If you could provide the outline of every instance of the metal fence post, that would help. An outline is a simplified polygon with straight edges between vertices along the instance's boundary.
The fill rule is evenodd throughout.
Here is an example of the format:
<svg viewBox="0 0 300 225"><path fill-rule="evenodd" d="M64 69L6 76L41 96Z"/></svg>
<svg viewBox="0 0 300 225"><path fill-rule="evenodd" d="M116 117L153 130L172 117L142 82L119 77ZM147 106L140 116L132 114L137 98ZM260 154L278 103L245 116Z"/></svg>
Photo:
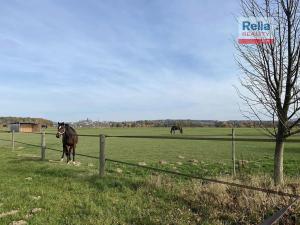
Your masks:
<svg viewBox="0 0 300 225"><path fill-rule="evenodd" d="M42 131L41 134L41 160L44 161L45 159L46 142L45 137L45 131Z"/></svg>
<svg viewBox="0 0 300 225"><path fill-rule="evenodd" d="M235 176L236 176L236 165L235 160L236 162L235 153L235 131L233 127L232 130L232 167L233 165L232 171L232 175Z"/></svg>
<svg viewBox="0 0 300 225"><path fill-rule="evenodd" d="M16 131L12 130L12 150L15 150L15 132Z"/></svg>
<svg viewBox="0 0 300 225"><path fill-rule="evenodd" d="M100 138L100 144L99 148L100 146L99 153L99 176L102 177L104 176L105 172L105 135L102 135L101 133Z"/></svg>

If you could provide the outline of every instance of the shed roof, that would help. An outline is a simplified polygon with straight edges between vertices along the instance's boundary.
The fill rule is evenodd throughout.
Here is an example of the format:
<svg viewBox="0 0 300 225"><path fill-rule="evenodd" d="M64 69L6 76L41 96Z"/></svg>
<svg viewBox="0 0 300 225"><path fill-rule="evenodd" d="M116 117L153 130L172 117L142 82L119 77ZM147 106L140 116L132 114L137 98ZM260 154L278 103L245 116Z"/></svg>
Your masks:
<svg viewBox="0 0 300 225"><path fill-rule="evenodd" d="M27 124L34 125L38 125L38 123L28 122L14 122L9 124Z"/></svg>

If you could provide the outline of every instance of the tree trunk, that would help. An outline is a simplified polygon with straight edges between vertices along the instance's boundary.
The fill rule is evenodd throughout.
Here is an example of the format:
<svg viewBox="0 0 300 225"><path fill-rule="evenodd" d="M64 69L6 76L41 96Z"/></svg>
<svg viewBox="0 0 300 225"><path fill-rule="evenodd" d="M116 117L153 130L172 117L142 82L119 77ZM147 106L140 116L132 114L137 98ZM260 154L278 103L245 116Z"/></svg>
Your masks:
<svg viewBox="0 0 300 225"><path fill-rule="evenodd" d="M274 161L274 182L276 186L282 184L283 182L283 158L284 144L284 140L282 139L277 139L276 142L275 152Z"/></svg>

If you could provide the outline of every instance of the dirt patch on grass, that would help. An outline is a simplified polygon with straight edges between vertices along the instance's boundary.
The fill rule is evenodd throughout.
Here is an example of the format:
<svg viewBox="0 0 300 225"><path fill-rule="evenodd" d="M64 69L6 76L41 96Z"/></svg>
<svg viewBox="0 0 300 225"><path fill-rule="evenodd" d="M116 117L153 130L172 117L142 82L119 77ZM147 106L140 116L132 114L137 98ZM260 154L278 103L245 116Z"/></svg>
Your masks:
<svg viewBox="0 0 300 225"><path fill-rule="evenodd" d="M42 211L42 208L35 208L31 210L25 217L27 219L28 219L34 216L34 214L35 214Z"/></svg>
<svg viewBox="0 0 300 225"><path fill-rule="evenodd" d="M12 225L25 225L28 223L24 220L20 220L18 221L14 221L11 223L9 224Z"/></svg>
<svg viewBox="0 0 300 225"><path fill-rule="evenodd" d="M41 196L32 196L32 199L37 201L38 200L42 199L41 198Z"/></svg>
<svg viewBox="0 0 300 225"><path fill-rule="evenodd" d="M17 214L19 211L20 210L12 210L10 211L1 213L0 215L0 219L1 218L8 216Z"/></svg>

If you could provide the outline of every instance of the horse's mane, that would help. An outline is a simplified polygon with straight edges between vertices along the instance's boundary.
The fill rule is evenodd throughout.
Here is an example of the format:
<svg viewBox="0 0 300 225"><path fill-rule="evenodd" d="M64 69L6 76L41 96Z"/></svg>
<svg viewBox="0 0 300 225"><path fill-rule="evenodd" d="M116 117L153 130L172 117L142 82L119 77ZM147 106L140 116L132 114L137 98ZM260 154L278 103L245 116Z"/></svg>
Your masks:
<svg viewBox="0 0 300 225"><path fill-rule="evenodd" d="M67 130L73 132L75 134L77 134L74 128L69 125L70 124L65 124L66 131Z"/></svg>

